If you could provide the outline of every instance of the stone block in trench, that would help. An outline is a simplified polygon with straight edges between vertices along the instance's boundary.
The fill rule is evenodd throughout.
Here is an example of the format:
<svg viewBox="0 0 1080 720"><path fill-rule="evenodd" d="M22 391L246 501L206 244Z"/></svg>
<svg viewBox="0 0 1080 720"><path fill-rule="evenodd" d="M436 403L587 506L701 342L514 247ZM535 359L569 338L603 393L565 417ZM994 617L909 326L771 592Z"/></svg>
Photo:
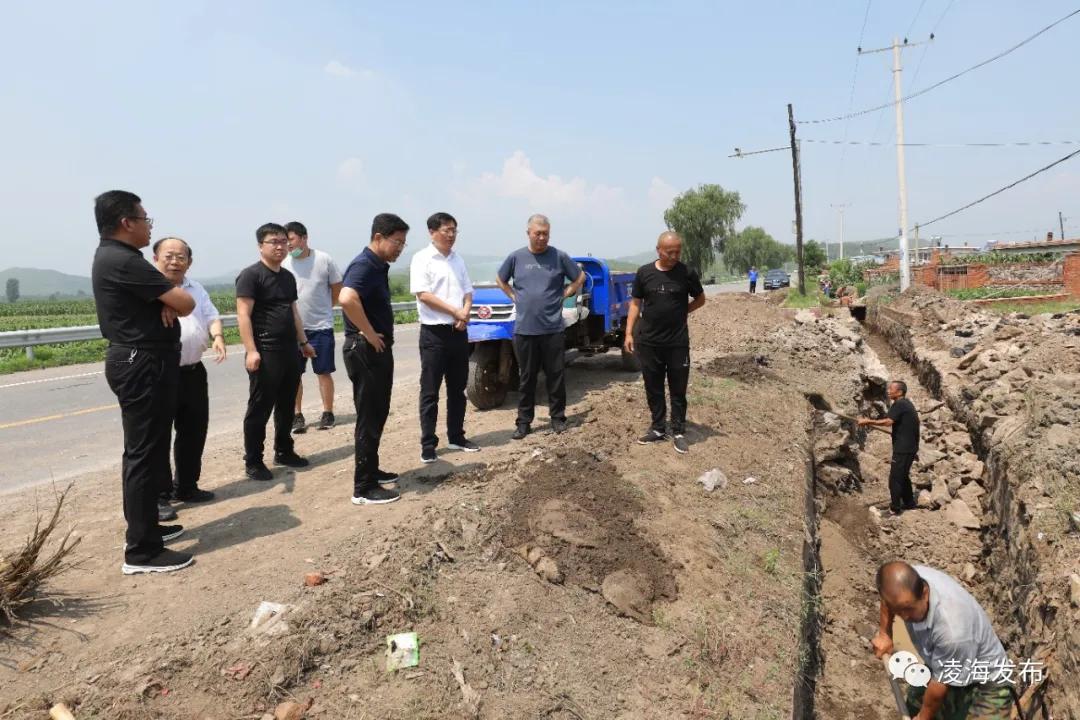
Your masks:
<svg viewBox="0 0 1080 720"><path fill-rule="evenodd" d="M934 505L940 508L947 507L952 500L952 496L947 486L946 482L942 479L936 479L933 485L930 494L930 498Z"/></svg>
<svg viewBox="0 0 1080 720"><path fill-rule="evenodd" d="M958 527L964 529L978 530L982 525L979 520L964 501L960 499L955 499L944 509L944 518Z"/></svg>
<svg viewBox="0 0 1080 720"><path fill-rule="evenodd" d="M977 508L981 508L981 496L986 493L983 488L976 483L969 483L958 490L957 494L957 498L963 501L968 505L969 509Z"/></svg>

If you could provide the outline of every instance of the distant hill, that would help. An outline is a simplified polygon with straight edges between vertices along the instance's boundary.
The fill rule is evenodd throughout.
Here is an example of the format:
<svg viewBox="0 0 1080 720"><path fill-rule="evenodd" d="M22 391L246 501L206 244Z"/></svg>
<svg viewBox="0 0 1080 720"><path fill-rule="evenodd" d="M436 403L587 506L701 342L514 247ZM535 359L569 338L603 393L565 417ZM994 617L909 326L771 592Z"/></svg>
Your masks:
<svg viewBox="0 0 1080 720"><path fill-rule="evenodd" d="M80 292L85 296L92 295L91 281L89 277L66 274L58 271L33 268L19 268L15 267L0 271L0 288L5 288L8 278L16 278L19 282L20 298L44 298L54 294L72 297L79 296Z"/></svg>
<svg viewBox="0 0 1080 720"><path fill-rule="evenodd" d="M93 295L90 277L66 274L58 271L32 268L11 268L0 272L0 292L2 292L8 278L17 277L20 283L20 298L45 298L55 294L64 297L76 297L81 290L84 296ZM473 282L492 282L505 256L462 254ZM231 272L205 277L195 271L191 276L210 290L232 290L240 268ZM655 257L655 251L650 250L633 255L606 260L613 270L634 270ZM391 276L400 279L407 278L410 262L417 249L402 255L391 267Z"/></svg>

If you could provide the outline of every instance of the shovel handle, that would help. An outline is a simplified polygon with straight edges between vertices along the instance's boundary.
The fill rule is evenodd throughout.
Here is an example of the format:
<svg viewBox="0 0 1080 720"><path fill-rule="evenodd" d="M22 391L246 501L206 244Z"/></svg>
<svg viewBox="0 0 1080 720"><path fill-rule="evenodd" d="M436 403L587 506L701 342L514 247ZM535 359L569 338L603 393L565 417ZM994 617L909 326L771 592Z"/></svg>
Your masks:
<svg viewBox="0 0 1080 720"><path fill-rule="evenodd" d="M912 720L907 711L907 706L897 680L893 677L888 665L891 655L886 654L882 658L882 663L888 679L897 708L902 720Z"/></svg>

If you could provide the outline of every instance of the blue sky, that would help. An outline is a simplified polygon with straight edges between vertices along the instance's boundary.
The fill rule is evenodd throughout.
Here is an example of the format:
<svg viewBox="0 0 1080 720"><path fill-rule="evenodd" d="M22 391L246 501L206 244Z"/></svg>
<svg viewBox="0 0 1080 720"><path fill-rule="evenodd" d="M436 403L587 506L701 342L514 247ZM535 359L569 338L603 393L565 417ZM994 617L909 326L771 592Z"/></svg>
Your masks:
<svg viewBox="0 0 1080 720"><path fill-rule="evenodd" d="M7 34L0 50L3 148L0 190L8 233L2 265L47 267L87 275L95 240L91 198L104 189L123 188L140 193L155 222L154 235L179 234L196 247L196 277L228 273L255 259L254 230L262 222L300 219L310 227L312 242L345 262L365 244L374 213L396 211L414 226L409 246L425 244L424 218L437 209L458 215L465 253L500 255L523 243L525 217L541 211L553 218L553 243L571 252L613 256L648 250L663 227L662 213L675 193L710 181L740 192L747 208L741 224L762 225L780 241L792 242L791 157L783 152L731 160L731 150L776 147L787 143L786 102L805 120L884 103L892 97L889 53L861 57L851 90L866 2L628 2L290 3L286 2L6 3L0 12ZM1075 86L1077 17L996 63L905 104L906 140L937 143L1080 140L1080 101L1067 90ZM871 1L862 45L876 48L909 31L912 42L937 30L932 46L905 50L905 92L922 87L1001 51L1075 8L1067 2L1026 3L991 0ZM847 203L848 240L893 236L898 226L894 147L803 145L806 236L835 240L839 229L833 203ZM910 222L933 218L1025 175L1077 147L907 149ZM1069 236L1080 233L1080 158L927 231L979 245L990 239L1029 240L1057 227L1057 211L1064 211ZM894 112L887 110L844 122L799 127L807 140L892 141Z"/></svg>

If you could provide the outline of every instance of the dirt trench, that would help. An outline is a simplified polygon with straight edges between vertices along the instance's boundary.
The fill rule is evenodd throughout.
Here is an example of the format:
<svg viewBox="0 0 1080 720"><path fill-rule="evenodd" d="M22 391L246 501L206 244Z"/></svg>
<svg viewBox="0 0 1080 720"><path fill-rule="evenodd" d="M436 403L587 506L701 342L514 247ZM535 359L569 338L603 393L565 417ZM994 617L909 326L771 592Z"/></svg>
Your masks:
<svg viewBox="0 0 1080 720"><path fill-rule="evenodd" d="M1031 706L1035 715L1071 719L1080 718L1080 437L1075 431L1080 414L1080 312L1030 316L1020 313L1001 315L966 308L938 296L914 293L889 308L872 309L867 319L918 376L947 405L982 469L980 485L985 492L972 499L981 553L971 569L978 597L987 609L1010 658L1033 660L1046 670L1042 677L1032 677L1024 696L1025 711Z"/></svg>
<svg viewBox="0 0 1080 720"><path fill-rule="evenodd" d="M1079 591L1076 526L1069 530L1066 511L1075 511L1075 465L1079 457L1054 430L1077 406L1063 389L1072 388L1075 369L1051 355L1056 338L1030 335L1031 355L1020 361L1016 346L998 347L1012 339L1027 347L1015 324L991 318L943 320L941 316L957 317L956 308L939 309L927 299L920 314L890 307L870 308L860 348L885 377L907 380L910 397L922 415L922 447L912 475L920 507L897 518L887 513L890 440L886 434L838 427L834 417L819 425L815 465L820 537L822 628L820 646L823 662L816 689L816 716L826 718L873 720L898 717L891 702L867 699L888 684L880 664L868 661L867 645L878 623L873 573L879 563L894 558L936 567L958 578L989 612L1010 658L1019 664L1028 659L1045 668L1045 682L1035 675L1018 684L1026 717L1052 717L1077 718L1077 609L1080 593L1069 598L1069 579ZM871 414L884 410L875 388L868 388L861 403L838 410L844 414ZM1056 319L1065 338L1075 337L1080 322ZM985 364L973 368L974 382L961 378L982 352ZM1044 344L1056 363L1041 364L1038 351ZM910 650L901 624L896 629L899 647ZM985 338L979 344L979 323L986 325ZM1004 376L1024 390L1001 384ZM1031 408L1041 408L1042 423Z"/></svg>

